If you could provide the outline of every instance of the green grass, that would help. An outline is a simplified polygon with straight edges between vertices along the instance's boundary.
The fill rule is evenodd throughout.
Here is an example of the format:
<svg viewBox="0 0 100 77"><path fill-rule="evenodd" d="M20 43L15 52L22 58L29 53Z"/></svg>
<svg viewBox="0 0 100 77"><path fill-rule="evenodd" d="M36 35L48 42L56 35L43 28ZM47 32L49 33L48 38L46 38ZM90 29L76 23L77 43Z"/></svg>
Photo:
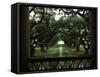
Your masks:
<svg viewBox="0 0 100 77"><path fill-rule="evenodd" d="M35 55L33 56L38 57L59 57L60 53L59 52L59 47L55 45L56 46L49 47L47 51L41 52L40 48L36 48L36 49L34 53ZM79 49L82 51L77 51L75 50L77 49L66 46L63 46L62 51L62 55L63 57L68 56L66 57L74 56L78 56L84 54L84 51L82 47Z"/></svg>

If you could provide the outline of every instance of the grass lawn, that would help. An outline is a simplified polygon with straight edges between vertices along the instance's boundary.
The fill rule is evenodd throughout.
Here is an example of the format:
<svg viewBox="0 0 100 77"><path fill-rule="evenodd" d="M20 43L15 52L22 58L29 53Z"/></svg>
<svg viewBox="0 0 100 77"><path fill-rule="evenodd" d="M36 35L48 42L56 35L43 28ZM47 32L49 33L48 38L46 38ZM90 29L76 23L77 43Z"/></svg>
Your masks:
<svg viewBox="0 0 100 77"><path fill-rule="evenodd" d="M41 52L40 48L36 48L35 52L33 53L35 54L34 57L60 57L60 53L61 55L60 50L58 46L53 46L51 47L50 47L46 50L48 51L42 52ZM76 49L74 48L69 47L65 46L62 46L62 57L65 57L66 55L66 57L79 56L85 53L83 52L85 51L76 51ZM82 49L82 48L81 47L81 49Z"/></svg>

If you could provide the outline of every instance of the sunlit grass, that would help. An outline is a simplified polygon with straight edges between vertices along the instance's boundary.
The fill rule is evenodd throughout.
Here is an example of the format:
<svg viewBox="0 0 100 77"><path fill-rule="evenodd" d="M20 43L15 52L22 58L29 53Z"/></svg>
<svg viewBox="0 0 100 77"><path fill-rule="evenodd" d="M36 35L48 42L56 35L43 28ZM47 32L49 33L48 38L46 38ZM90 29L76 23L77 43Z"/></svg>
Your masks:
<svg viewBox="0 0 100 77"><path fill-rule="evenodd" d="M60 53L59 52L59 47L57 46L51 46L53 47L49 47L46 51L43 52L42 53L40 48L36 48L35 53L34 51L34 56L37 57L59 57ZM80 47L80 51L76 51L76 48L69 47L67 46L63 46L62 49L62 57L66 57L67 55L67 57L74 56L79 56L83 54L84 54L84 48L82 47Z"/></svg>

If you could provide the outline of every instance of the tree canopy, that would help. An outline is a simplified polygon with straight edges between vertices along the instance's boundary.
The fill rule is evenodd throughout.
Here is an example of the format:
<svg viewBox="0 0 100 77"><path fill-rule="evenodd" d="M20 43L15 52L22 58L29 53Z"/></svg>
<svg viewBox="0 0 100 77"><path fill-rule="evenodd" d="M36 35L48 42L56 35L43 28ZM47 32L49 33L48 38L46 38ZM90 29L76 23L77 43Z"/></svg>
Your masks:
<svg viewBox="0 0 100 77"><path fill-rule="evenodd" d="M56 43L58 41L56 40L62 39L65 43L65 44L69 46L77 48L76 49L76 51L79 51L79 46L82 44L84 47L86 52L90 51L89 50L90 44L90 36L89 19L89 13L90 11L86 9L76 9L60 8L56 8L40 7L29 7L29 12L30 30L31 47L32 51L34 51L35 47L39 46L41 48L41 52L42 51L46 50L44 48L48 49L48 46L50 46Z"/></svg>

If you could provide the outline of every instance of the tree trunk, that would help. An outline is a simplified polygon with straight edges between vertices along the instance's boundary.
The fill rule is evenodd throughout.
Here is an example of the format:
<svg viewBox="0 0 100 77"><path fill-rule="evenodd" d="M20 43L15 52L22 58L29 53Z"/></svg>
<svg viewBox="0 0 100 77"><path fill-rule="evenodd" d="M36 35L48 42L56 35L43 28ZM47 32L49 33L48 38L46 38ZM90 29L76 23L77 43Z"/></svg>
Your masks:
<svg viewBox="0 0 100 77"><path fill-rule="evenodd" d="M80 44L78 44L76 48L76 51L79 51Z"/></svg>

